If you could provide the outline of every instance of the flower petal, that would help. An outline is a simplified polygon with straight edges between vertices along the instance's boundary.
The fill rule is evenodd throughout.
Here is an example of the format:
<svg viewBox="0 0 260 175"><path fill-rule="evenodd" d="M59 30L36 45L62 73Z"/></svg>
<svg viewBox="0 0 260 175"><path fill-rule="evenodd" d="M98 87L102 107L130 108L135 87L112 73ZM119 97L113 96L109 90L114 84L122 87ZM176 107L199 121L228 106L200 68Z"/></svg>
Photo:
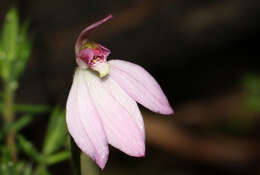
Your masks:
<svg viewBox="0 0 260 175"><path fill-rule="evenodd" d="M77 56L79 52L79 50L84 41L87 41L89 34L92 30L96 28L100 25L104 23L112 18L112 15L111 14L109 15L103 19L98 21L91 25L87 27L81 32L76 41L75 47L75 51L76 55Z"/></svg>
<svg viewBox="0 0 260 175"><path fill-rule="evenodd" d="M141 130L144 136L145 131L144 128L144 124L142 116L137 104L132 98L128 96L124 90L111 78L107 78L106 81L103 81L103 87L112 95L115 100L123 106L125 107L125 108L129 113L132 118L137 124Z"/></svg>
<svg viewBox="0 0 260 175"><path fill-rule="evenodd" d="M125 90L127 94L137 101L139 103L151 110L163 114L172 114L173 110L169 104L167 98L163 92L159 85L153 77L142 67L132 63L126 61L118 60L109 61L111 69L110 71L110 75L119 85L119 86Z"/></svg>
<svg viewBox="0 0 260 175"><path fill-rule="evenodd" d="M115 147L129 155L138 157L143 156L145 151L144 134L141 122L132 116L131 115L135 113L140 116L137 111L134 111L132 102L127 101L123 102L118 102L119 98L125 98L125 96L119 93L123 93L120 89L120 92L117 86L114 93L110 91L116 86L112 86L108 77L101 79L92 72L88 71L85 71L85 75L86 81L88 85L89 91L95 104L104 126L108 141L111 145ZM119 94L117 97L113 96L115 92ZM127 108L131 105L131 113ZM111 86L107 89L106 87L111 85ZM105 81L109 81L108 83Z"/></svg>
<svg viewBox="0 0 260 175"><path fill-rule="evenodd" d="M66 109L66 120L69 132L72 136L77 144L81 149L85 153L88 155L103 169L106 163L108 156L109 150L108 152L108 147L105 132L98 114L92 102L87 89L84 77L83 69L78 68L75 73L73 82L68 99Z"/></svg>

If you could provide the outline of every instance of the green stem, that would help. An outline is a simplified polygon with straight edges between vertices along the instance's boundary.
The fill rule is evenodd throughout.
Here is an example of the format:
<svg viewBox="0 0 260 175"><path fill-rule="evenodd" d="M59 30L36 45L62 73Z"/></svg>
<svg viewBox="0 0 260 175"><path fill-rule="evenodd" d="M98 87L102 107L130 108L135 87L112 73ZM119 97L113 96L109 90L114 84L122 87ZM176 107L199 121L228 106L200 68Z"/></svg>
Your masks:
<svg viewBox="0 0 260 175"><path fill-rule="evenodd" d="M95 163L86 155L82 152L81 151L77 146L72 138L70 138L71 142L72 163L73 175L98 175L98 169Z"/></svg>
<svg viewBox="0 0 260 175"><path fill-rule="evenodd" d="M75 143L72 137L70 137L70 141L71 155L72 155L71 159L71 163L73 174L74 175L81 175L80 164L80 152L81 152L80 150Z"/></svg>
<svg viewBox="0 0 260 175"><path fill-rule="evenodd" d="M81 153L81 175L96 175L100 174L98 173L98 169L95 163L86 155L82 152Z"/></svg>
<svg viewBox="0 0 260 175"><path fill-rule="evenodd" d="M14 99L15 91L13 87L12 89L9 85L5 86L4 92L3 97L4 95L4 106L3 113L4 119L6 124L10 126L14 121ZM16 162L17 160L17 153L15 141L15 136L16 134L14 129L12 128L10 128L9 132L8 132L6 140L8 148L10 149L11 157L13 162Z"/></svg>

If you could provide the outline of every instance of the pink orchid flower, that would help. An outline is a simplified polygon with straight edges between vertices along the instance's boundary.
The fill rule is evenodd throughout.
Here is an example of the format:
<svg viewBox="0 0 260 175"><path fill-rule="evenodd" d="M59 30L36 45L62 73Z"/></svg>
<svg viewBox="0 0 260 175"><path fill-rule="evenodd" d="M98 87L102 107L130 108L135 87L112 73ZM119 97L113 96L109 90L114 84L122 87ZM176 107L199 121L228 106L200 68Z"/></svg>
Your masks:
<svg viewBox="0 0 260 175"><path fill-rule="evenodd" d="M112 18L112 14L105 18L89 26L82 31L77 40L75 45L76 59L78 66L75 73L73 82L66 105L66 120L69 132L80 149L97 163L102 170L107 162L109 152L108 148L108 144L131 156L140 157L145 156L145 133L143 119L136 102L146 107L152 111L162 114L172 114L173 110L169 104L167 99L159 85L153 77L143 68L135 64L121 60L113 60L107 61L110 50L99 44L88 41L89 33L98 26Z"/></svg>

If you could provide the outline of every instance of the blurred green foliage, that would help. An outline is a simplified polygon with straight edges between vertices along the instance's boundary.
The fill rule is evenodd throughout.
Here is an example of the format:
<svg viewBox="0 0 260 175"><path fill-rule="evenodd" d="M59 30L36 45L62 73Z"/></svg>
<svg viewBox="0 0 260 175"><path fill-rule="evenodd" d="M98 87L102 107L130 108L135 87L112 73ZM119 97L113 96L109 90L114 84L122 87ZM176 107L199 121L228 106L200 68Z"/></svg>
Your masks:
<svg viewBox="0 0 260 175"><path fill-rule="evenodd" d="M47 167L70 159L71 154L68 148L68 142L66 130L65 117L65 111L58 108L55 108L51 114L48 124L45 137L43 140L43 146L41 151L34 145L32 141L28 140L20 131L25 127L29 126L35 117L29 114L22 116L15 122L9 126L3 126L0 130L0 157L1 175L7 175L11 173L24 175L25 174L32 174L45 175L50 174ZM17 144L20 155L22 153L28 157L30 161L20 160L14 164L12 163L10 153L7 147L2 142L5 135L7 134L10 127L14 128L18 134L17 137ZM37 166L31 166L35 164ZM24 168L19 168L22 166ZM23 171L18 170L22 169Z"/></svg>
<svg viewBox="0 0 260 175"><path fill-rule="evenodd" d="M19 77L23 72L30 55L32 46L32 43L30 39L28 39L28 28L29 24L26 21L19 29L19 22L18 13L16 9L12 8L6 16L1 34L0 47L0 74L5 84L7 84L9 88L13 88L13 89L17 88L17 82Z"/></svg>
<svg viewBox="0 0 260 175"><path fill-rule="evenodd" d="M28 113L33 114L37 114L49 112L51 111L51 108L49 106L43 105L33 105L19 104L15 104L14 106L14 110L17 112ZM2 102L0 100L0 110L3 110L4 107Z"/></svg>
<svg viewBox="0 0 260 175"><path fill-rule="evenodd" d="M37 164L35 167L30 165L29 162L24 162L27 163L22 165L27 167L27 171L23 173L30 173L32 172L40 175L49 174L48 170L48 166L68 160L72 156L68 148L68 142L67 137L64 111L56 107L51 114L47 129L45 139L44 137L42 151L35 147L33 143L20 133L17 136L17 145L19 149L19 152L25 154L29 158L30 162L33 162ZM27 126L32 122L34 118L30 115L24 115L11 126L5 126L1 128L0 134L1 138L3 138L9 127L13 127L18 132L23 128ZM10 154L5 146L0 144L1 146L1 156L0 165L4 167L3 172L7 173L12 172L10 173L16 172L16 165L9 166L10 162L12 165ZM16 164L20 164L20 160L19 162Z"/></svg>
<svg viewBox="0 0 260 175"><path fill-rule="evenodd" d="M19 27L19 19L17 10L15 8L11 8L6 16L2 29L0 37L0 76L3 80L4 90L0 91L0 111L3 115L8 114L15 117L2 117L3 121L9 119L8 122L1 122L0 127L0 175L50 175L48 168L51 165L67 160L71 157L68 147L65 118L65 112L59 108L52 109L51 107L43 105L16 104L14 101L15 92L18 88L19 82L18 80L24 71L32 49L32 43L28 36L29 23L27 21ZM33 121L37 118L36 116L43 113L46 115L50 113L50 117L45 137L43 140L43 145L41 149L37 148L34 143L23 135L23 129L33 124ZM18 155L22 155L19 159L14 161L12 158L11 150L5 140L10 136L11 131L15 136L14 140ZM11 93L11 95L6 98L6 92ZM2 111L8 111L6 113Z"/></svg>
<svg viewBox="0 0 260 175"><path fill-rule="evenodd" d="M0 174L3 175L30 175L34 174L32 172L32 165L25 162L20 162L15 164L11 162L7 162L9 163L1 164L0 167Z"/></svg>
<svg viewBox="0 0 260 175"><path fill-rule="evenodd" d="M259 113L260 111L260 75L256 74L249 74L245 76L244 81L244 86L246 90L246 106L247 110L255 113Z"/></svg>
<svg viewBox="0 0 260 175"><path fill-rule="evenodd" d="M52 112L47 130L45 138L43 145L43 154L46 155L50 155L56 152L59 148L65 144L66 138L66 124L64 119L65 117L65 112L57 108Z"/></svg>
<svg viewBox="0 0 260 175"><path fill-rule="evenodd" d="M17 132L18 132L23 128L29 124L30 124L30 123L32 120L33 119L32 116L28 115L25 115L23 116L18 120L11 124L7 125L7 124L2 127L0 131L0 141L3 137L3 136L7 134L7 133L10 129L11 128Z"/></svg>

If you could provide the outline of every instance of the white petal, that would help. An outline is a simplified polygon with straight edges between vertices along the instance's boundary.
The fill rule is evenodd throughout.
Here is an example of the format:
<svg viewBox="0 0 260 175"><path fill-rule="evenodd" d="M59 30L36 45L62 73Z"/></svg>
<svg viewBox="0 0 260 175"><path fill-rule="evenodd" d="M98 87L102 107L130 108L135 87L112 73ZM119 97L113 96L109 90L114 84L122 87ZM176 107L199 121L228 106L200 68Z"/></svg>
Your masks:
<svg viewBox="0 0 260 175"><path fill-rule="evenodd" d="M169 104L167 98L163 92L159 85L153 77L144 69L140 66L126 61L118 60L109 61L111 69L110 70L110 76L118 83L121 88L125 90L127 94L137 101L139 103L151 110L163 114L172 114L173 110Z"/></svg>
<svg viewBox="0 0 260 175"><path fill-rule="evenodd" d="M141 115L136 111L132 111L130 113L128 107L131 106L131 110L133 110L133 105L130 101L129 105L122 101L118 103L119 97L114 97L113 94L117 93L117 92L111 92L111 89L115 87L111 87L107 89L111 82L108 82L105 86L104 84L110 77L103 78L105 79L100 79L97 75L92 72L85 72L86 76L86 81L88 85L89 91L95 104L104 126L108 141L111 145L119 149L129 155L138 157L143 156L145 151L144 134L141 122L137 120L137 116L134 117L130 115L134 114ZM123 92L118 90L118 94Z"/></svg>
<svg viewBox="0 0 260 175"><path fill-rule="evenodd" d="M68 99L66 109L66 118L68 129L70 133L79 147L80 147L82 151L88 155L97 162L97 163L102 169L105 165L108 157L108 147L105 132L98 114L91 100L86 84L84 76L85 75L83 69L78 68L75 73L73 82Z"/></svg>
<svg viewBox="0 0 260 175"><path fill-rule="evenodd" d="M129 97L123 89L111 78L107 78L106 81L104 81L102 82L104 87L115 99L115 100L123 106L124 106L126 110L127 110L134 121L136 122L143 133L144 136L144 124L142 116L136 102L130 97Z"/></svg>

